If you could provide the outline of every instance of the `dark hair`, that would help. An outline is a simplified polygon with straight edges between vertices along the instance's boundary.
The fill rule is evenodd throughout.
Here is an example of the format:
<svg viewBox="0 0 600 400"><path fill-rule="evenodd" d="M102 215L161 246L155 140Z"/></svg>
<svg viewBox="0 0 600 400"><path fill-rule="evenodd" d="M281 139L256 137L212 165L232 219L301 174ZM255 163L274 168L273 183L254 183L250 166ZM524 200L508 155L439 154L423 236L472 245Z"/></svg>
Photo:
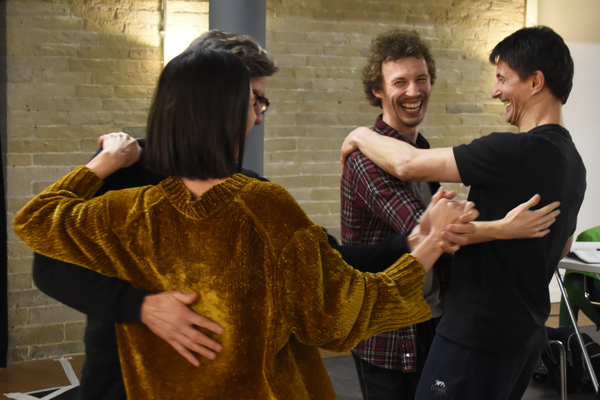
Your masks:
<svg viewBox="0 0 600 400"><path fill-rule="evenodd" d="M269 55L255 40L248 36L214 29L206 32L193 41L188 47L188 50L198 47L230 51L242 59L250 71L250 78L263 77L268 77L279 71L274 61Z"/></svg>
<svg viewBox="0 0 600 400"><path fill-rule="evenodd" d="M563 39L549 27L543 26L538 26L520 29L497 44L490 54L489 59L494 66L501 60L517 73L522 81L530 77L534 72L539 70L544 74L546 85L549 89L564 105L567 101L573 85L574 65L570 52Z"/></svg>
<svg viewBox="0 0 600 400"><path fill-rule="evenodd" d="M435 63L428 47L422 40L417 32L394 29L378 35L373 38L369 50L369 54L367 63L363 68L362 73L363 89L368 100L371 105L381 107L381 100L373 94L373 90L381 90L383 81L382 64L387 61L395 61L404 58L410 57L423 58L426 62L431 84L435 83L436 75Z"/></svg>
<svg viewBox="0 0 600 400"><path fill-rule="evenodd" d="M153 172L167 176L177 176L195 179L214 179L227 177L239 171L242 161L249 103L249 73L240 58L228 52L199 48L184 52L170 61L161 73L149 113L147 128L147 150L148 166Z"/></svg>

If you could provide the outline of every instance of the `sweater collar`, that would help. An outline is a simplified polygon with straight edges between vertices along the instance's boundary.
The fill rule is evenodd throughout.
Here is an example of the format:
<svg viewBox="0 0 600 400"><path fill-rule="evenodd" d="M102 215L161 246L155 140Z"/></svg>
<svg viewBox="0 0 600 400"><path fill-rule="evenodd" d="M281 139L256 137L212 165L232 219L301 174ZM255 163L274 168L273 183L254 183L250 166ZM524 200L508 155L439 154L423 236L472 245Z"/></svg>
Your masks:
<svg viewBox="0 0 600 400"><path fill-rule="evenodd" d="M158 187L173 206L186 216L197 219L207 218L228 205L234 198L240 190L253 181L253 179L240 174L234 174L222 183L214 186L204 193L198 198L194 200L191 193L185 186L180 178L176 177L169 177L159 184Z"/></svg>

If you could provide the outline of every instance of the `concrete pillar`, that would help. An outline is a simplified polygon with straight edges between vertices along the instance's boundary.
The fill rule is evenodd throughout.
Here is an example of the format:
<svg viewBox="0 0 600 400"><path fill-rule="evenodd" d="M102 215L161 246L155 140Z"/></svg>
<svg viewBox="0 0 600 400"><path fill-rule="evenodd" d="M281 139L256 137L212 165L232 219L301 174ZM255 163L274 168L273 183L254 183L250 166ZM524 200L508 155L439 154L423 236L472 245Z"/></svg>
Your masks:
<svg viewBox="0 0 600 400"><path fill-rule="evenodd" d="M210 0L209 5L209 29L217 29L251 36L265 48L266 32L266 0ZM264 124L253 127L246 140L243 163L244 168L250 169L262 175L264 170Z"/></svg>

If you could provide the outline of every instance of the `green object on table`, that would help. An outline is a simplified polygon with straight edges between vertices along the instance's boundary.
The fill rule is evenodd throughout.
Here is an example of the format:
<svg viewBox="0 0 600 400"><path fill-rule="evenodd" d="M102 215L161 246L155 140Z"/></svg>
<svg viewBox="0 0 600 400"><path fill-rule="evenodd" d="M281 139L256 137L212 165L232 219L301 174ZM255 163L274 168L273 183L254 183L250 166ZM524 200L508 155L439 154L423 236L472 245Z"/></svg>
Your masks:
<svg viewBox="0 0 600 400"><path fill-rule="evenodd" d="M593 287L593 291L600 293L600 274L582 271L566 270L563 282L568 297L576 320L580 310L595 324L597 329L600 329L600 307L592 304L585 295L584 280L587 287ZM598 226L587 230L579 234L576 241L581 242L600 241L600 226ZM564 298L561 298L559 321L559 326L573 327L573 323L569 317Z"/></svg>

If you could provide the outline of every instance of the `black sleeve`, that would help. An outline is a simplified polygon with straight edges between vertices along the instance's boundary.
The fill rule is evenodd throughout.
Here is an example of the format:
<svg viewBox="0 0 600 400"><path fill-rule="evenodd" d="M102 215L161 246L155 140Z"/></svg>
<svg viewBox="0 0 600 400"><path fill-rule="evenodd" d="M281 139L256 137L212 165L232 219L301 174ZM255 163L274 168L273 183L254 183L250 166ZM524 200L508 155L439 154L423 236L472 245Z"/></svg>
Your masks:
<svg viewBox="0 0 600 400"><path fill-rule="evenodd" d="M66 305L86 314L103 320L117 323L124 322L140 322L140 310L143 301L148 292L137 289L125 281L115 278L106 277L95 272L78 266L35 254L33 265L33 279L37 287L44 293Z"/></svg>
<svg viewBox="0 0 600 400"><path fill-rule="evenodd" d="M243 168L241 168L240 173L248 177L252 178L257 179L264 182L269 182L269 180L261 176L256 172L255 171Z"/></svg>
<svg viewBox="0 0 600 400"><path fill-rule="evenodd" d="M362 272L370 272L374 273L381 272L390 266L395 262L403 255L409 252L407 241L408 234L393 234L388 236L380 242L375 244L345 246L341 246L334 237L328 234L329 244L341 254L343 258L348 264Z"/></svg>

